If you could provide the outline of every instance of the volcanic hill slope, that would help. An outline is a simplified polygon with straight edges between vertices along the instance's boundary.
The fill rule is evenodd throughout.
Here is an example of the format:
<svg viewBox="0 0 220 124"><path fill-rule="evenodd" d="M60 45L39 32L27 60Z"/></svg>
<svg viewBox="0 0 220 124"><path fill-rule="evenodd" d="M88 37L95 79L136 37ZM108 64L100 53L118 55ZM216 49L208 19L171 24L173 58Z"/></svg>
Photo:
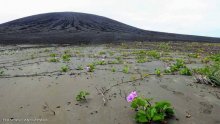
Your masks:
<svg viewBox="0 0 220 124"><path fill-rule="evenodd" d="M168 33L149 31L144 30L133 27L119 22L111 19L95 15L82 13L68 12L58 12L56 13L49 13L31 16L19 19L9 22L0 25L0 43L3 44L35 43L35 44L42 43L69 43L73 44L82 43L104 43L120 41L195 41L220 42L220 38L204 37L200 36L184 35Z"/></svg>

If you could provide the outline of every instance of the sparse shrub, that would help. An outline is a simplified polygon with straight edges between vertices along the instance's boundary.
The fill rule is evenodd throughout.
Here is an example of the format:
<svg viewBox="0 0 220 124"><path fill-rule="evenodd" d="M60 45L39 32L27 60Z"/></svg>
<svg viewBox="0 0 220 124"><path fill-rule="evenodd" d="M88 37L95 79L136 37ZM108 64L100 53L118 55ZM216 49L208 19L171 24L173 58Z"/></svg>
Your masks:
<svg viewBox="0 0 220 124"><path fill-rule="evenodd" d="M159 59L161 57L160 53L155 50L150 50L152 51L148 51L147 54L147 55L156 59Z"/></svg>
<svg viewBox="0 0 220 124"><path fill-rule="evenodd" d="M215 61L216 62L220 62L220 52L219 54L215 54L211 56L210 55L211 60Z"/></svg>
<svg viewBox="0 0 220 124"><path fill-rule="evenodd" d="M66 65L65 65L61 67L61 72L67 72L69 69L70 68Z"/></svg>
<svg viewBox="0 0 220 124"><path fill-rule="evenodd" d="M189 68L185 67L184 69L183 67L180 71L181 76L182 75L186 75L191 76L192 74L191 70Z"/></svg>
<svg viewBox="0 0 220 124"><path fill-rule="evenodd" d="M209 63L210 61L210 57L205 57L200 61L203 63Z"/></svg>
<svg viewBox="0 0 220 124"><path fill-rule="evenodd" d="M105 51L101 51L100 50L99 55L105 55L107 53Z"/></svg>
<svg viewBox="0 0 220 124"><path fill-rule="evenodd" d="M130 66L126 65L124 66L122 71L124 72L122 73L127 73L125 74L129 73L129 67Z"/></svg>
<svg viewBox="0 0 220 124"><path fill-rule="evenodd" d="M155 69L155 73L157 76L161 76L162 74L161 75L161 70L159 69Z"/></svg>
<svg viewBox="0 0 220 124"><path fill-rule="evenodd" d="M147 59L145 55L138 55L136 58L136 62L139 63L143 63L147 62Z"/></svg>
<svg viewBox="0 0 220 124"><path fill-rule="evenodd" d="M63 61L67 62L70 61L71 55L69 54L64 53L66 54L62 55L62 57Z"/></svg>
<svg viewBox="0 0 220 124"><path fill-rule="evenodd" d="M54 53L52 53L51 52L50 57L56 57L58 55Z"/></svg>
<svg viewBox="0 0 220 124"><path fill-rule="evenodd" d="M116 59L118 62L119 63L123 63L123 60L121 56L117 56Z"/></svg>
<svg viewBox="0 0 220 124"><path fill-rule="evenodd" d="M106 59L103 59L94 63L97 65L106 65L107 64L105 60Z"/></svg>
<svg viewBox="0 0 220 124"><path fill-rule="evenodd" d="M4 74L4 71L0 69L0 76Z"/></svg>
<svg viewBox="0 0 220 124"><path fill-rule="evenodd" d="M169 43L162 42L161 44L160 42L159 48L160 50L165 51L169 51L171 48Z"/></svg>
<svg viewBox="0 0 220 124"><path fill-rule="evenodd" d="M85 101L86 100L86 96L90 95L90 93L85 91L80 91L76 97L76 100L79 101Z"/></svg>
<svg viewBox="0 0 220 124"><path fill-rule="evenodd" d="M95 64L93 63L91 64L90 64L86 67L86 71L89 72L94 72L95 68Z"/></svg>
<svg viewBox="0 0 220 124"><path fill-rule="evenodd" d="M113 56L115 53L116 52L110 51L108 52L110 56Z"/></svg>
<svg viewBox="0 0 220 124"><path fill-rule="evenodd" d="M116 72L116 69L114 68L111 69L112 72Z"/></svg>
<svg viewBox="0 0 220 124"><path fill-rule="evenodd" d="M55 57L51 58L50 57L49 62L59 62L59 59Z"/></svg>

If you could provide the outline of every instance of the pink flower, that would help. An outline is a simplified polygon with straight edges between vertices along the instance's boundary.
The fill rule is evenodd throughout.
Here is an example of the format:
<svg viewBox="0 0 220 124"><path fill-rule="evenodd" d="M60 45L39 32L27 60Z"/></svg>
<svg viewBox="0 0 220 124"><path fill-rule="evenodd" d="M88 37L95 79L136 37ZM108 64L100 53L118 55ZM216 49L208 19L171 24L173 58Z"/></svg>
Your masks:
<svg viewBox="0 0 220 124"><path fill-rule="evenodd" d="M127 97L127 102L131 102L138 96L136 91L132 91Z"/></svg>

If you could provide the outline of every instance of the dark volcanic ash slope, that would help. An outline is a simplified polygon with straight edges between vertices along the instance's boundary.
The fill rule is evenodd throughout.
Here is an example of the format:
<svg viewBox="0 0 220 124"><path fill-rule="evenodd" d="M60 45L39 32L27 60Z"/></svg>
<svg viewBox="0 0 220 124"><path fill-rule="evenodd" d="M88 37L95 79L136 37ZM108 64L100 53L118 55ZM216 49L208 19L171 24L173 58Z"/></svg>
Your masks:
<svg viewBox="0 0 220 124"><path fill-rule="evenodd" d="M95 15L89 14L70 12L59 12L57 13L50 13L31 16L19 19L9 22L0 25L0 43L81 43L85 42L90 43L102 43L118 41L171 41L201 41L220 42L220 38L201 37L199 36L183 35L168 33L157 32L149 31L142 30L107 18Z"/></svg>

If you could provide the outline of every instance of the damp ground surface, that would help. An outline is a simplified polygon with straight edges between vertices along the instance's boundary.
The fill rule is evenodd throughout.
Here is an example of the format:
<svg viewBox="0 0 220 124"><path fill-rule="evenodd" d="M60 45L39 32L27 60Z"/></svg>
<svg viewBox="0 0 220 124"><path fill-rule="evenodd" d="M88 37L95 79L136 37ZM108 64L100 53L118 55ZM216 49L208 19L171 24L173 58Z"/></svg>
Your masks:
<svg viewBox="0 0 220 124"><path fill-rule="evenodd" d="M27 123L48 124L136 124L134 119L135 111L131 109L130 104L126 100L126 96L132 91L137 91L138 95L153 99L153 101L162 101L160 100L170 101L174 108L176 116L166 121L171 124L220 124L220 88L209 85L196 83L193 75L191 76L182 75L178 73L172 74L167 74L162 71L174 62L178 58L184 60L187 67L191 69L203 67L211 63L202 63L201 60L205 57L216 52L220 51L220 44L198 43L177 43L173 42L165 43L161 42L147 43L142 43L136 42L131 44L124 43L115 45L111 44L101 45L80 45L76 46L66 45L9 45L0 47L0 69L1 73L0 78L0 124L22 124ZM159 53L159 57L150 54L145 57L141 63L137 62L140 51L153 51ZM82 90L90 93L85 102L77 102L75 96ZM92 63L97 63L93 72L87 72L86 67ZM155 69L161 69L161 76L155 75ZM69 60L65 60L61 57L66 54L70 55ZM63 66L68 67L67 72L61 72ZM190 57L190 54L198 53L198 56ZM56 58L56 62L51 61ZM129 70L124 71L125 67ZM29 119L34 119L26 122Z"/></svg>

